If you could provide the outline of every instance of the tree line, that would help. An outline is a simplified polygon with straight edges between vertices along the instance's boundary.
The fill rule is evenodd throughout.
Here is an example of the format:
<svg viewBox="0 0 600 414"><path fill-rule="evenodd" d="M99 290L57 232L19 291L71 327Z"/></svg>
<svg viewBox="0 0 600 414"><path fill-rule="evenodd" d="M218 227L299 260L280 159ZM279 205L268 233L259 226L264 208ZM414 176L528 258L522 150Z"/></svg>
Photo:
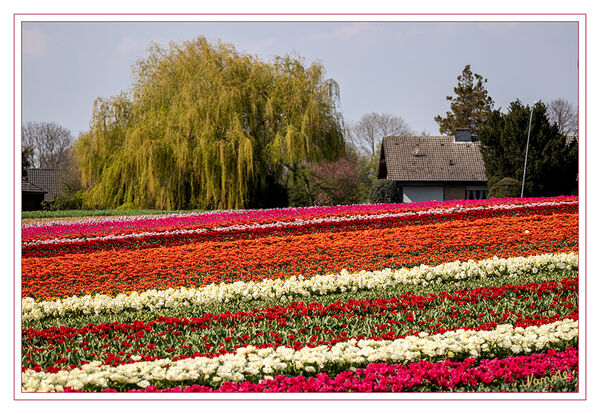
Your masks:
<svg viewBox="0 0 600 414"><path fill-rule="evenodd" d="M94 104L90 130L73 140L69 131L53 123L30 123L23 126L23 165L40 168L56 168L70 171L69 195L81 208L228 209L359 203L369 201L369 191L375 180L382 137L388 135L412 135L416 134L400 116L369 112L356 122L344 123L339 108L339 89L336 82L326 76L325 68L318 61L307 65L300 56L275 57L270 63L236 51L233 46L200 38L166 47L152 46L146 58L136 62L133 72L134 80L131 89L112 98L98 98ZM515 100L505 113L493 108L494 102L487 94L485 78L472 72L468 64L458 78L454 97L448 96L451 111L435 117L441 134L453 134L455 129L468 127L479 136L490 186L504 177L520 178L524 149L523 135L531 108ZM550 195L564 190L570 178L577 170L576 145L566 143L566 136L577 134L576 113L567 101L557 99L547 106L540 103L533 108L532 135L530 151L533 161L528 168L527 195Z"/></svg>
<svg viewBox="0 0 600 414"><path fill-rule="evenodd" d="M444 117L439 115L435 117L441 133L453 134L457 128L468 128L479 137L489 190L493 196L518 196L523 188L521 183L525 175L524 190L522 194L529 196L547 196L569 194L574 187L578 169L578 120L577 113L571 104L560 98L552 101L547 105L539 101L531 106L524 104L518 99L510 103L506 112L494 108L494 102L488 95L485 85L487 81L482 75L472 73L470 65L466 65L454 90L456 96L445 98L450 101L451 111ZM525 159L527 153L528 166L525 174Z"/></svg>

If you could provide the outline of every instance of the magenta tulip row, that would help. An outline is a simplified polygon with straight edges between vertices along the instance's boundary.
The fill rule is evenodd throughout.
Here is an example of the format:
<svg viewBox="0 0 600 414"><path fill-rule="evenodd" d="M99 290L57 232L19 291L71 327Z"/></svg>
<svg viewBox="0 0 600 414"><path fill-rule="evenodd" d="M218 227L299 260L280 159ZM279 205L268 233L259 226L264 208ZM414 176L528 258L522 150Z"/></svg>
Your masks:
<svg viewBox="0 0 600 414"><path fill-rule="evenodd" d="M92 235L101 236L154 230L169 229L212 228L226 226L233 226L251 223L252 225L300 220L312 220L329 217L352 215L366 215L408 212L438 208L445 209L456 207L469 207L506 204L513 204L516 208L519 204L530 203L576 201L577 197L562 196L549 198L537 198L509 199L431 201L418 203L396 204L357 205L254 210L223 211L219 212L175 214L156 216L137 216L84 220L77 222L58 222L35 225L23 226L22 235L23 241L44 239L50 237L58 238L81 235L88 237Z"/></svg>
<svg viewBox="0 0 600 414"><path fill-rule="evenodd" d="M439 391L460 389L465 390L475 390L478 386L493 383L510 383L521 382L524 389L542 384L550 383L558 377L570 383L576 378L578 369L578 349L569 346L565 351L550 350L544 353L521 356L511 356L501 359L485 359L478 362L474 359L466 359L460 362L446 361L435 363L424 360L406 365L379 363L373 363L362 369L344 371L332 377L325 373L319 373L311 377L299 376L294 377L276 376L271 379L263 379L259 383L245 382L238 383L228 382L215 389L206 386L196 385L161 389L151 385L143 389L133 389L129 392L258 392L362 392ZM115 392L116 390L109 388L104 392ZM64 391L74 391L69 388Z"/></svg>

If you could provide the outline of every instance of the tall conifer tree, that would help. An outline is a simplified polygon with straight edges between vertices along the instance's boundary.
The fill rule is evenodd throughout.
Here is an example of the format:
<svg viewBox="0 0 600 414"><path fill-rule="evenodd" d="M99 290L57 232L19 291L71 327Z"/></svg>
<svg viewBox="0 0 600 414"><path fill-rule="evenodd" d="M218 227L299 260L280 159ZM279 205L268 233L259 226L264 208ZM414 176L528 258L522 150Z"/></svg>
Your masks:
<svg viewBox="0 0 600 414"><path fill-rule="evenodd" d="M458 84L454 89L455 97L447 96L446 100L450 101L451 111L446 113L446 118L439 115L433 119L439 124L439 130L441 134L454 135L456 128L469 128L473 133L477 133L480 125L485 121L487 116L493 108L494 102L488 94L484 84L488 82L481 75L472 73L470 65L466 65L461 75L457 77Z"/></svg>

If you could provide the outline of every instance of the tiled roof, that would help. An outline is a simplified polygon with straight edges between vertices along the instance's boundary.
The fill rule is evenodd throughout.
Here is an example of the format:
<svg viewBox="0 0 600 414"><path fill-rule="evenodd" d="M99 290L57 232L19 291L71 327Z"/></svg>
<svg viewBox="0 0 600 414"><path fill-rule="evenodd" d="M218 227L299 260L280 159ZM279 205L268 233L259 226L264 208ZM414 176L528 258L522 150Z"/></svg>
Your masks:
<svg viewBox="0 0 600 414"><path fill-rule="evenodd" d="M38 187L31 183L24 180L22 180L22 192L31 193L46 193L46 192L43 188Z"/></svg>
<svg viewBox="0 0 600 414"><path fill-rule="evenodd" d="M480 152L480 144L478 140L467 143L454 143L454 136L391 136L383 138L382 152L385 159L387 174L387 179L402 181L487 181L485 174L484 162Z"/></svg>
<svg viewBox="0 0 600 414"><path fill-rule="evenodd" d="M62 177L63 171L55 169L43 169L33 168L27 170L27 181L34 185L43 189L47 192L44 197L45 200L52 200L62 189Z"/></svg>

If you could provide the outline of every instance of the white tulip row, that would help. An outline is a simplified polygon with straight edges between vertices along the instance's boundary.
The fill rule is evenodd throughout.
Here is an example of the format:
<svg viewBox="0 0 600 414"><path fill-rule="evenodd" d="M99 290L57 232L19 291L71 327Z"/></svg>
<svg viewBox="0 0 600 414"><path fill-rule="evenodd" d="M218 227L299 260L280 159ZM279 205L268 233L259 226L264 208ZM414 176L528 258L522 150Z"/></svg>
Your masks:
<svg viewBox="0 0 600 414"><path fill-rule="evenodd" d="M351 273L344 270L338 274L317 275L306 279L301 276L284 279L267 279L257 282L242 282L213 284L197 288L184 288L146 291L119 294L113 297L105 294L76 296L48 301L37 302L31 297L22 298L22 317L23 321L39 319L50 316L62 316L69 312L84 314L118 313L124 310L134 310L168 308L193 305L205 305L235 301L247 301L259 299L285 299L295 297L310 297L342 292L384 288L404 284L423 285L439 283L445 281L492 277L512 277L525 274L552 271L559 269L571 270L578 268L578 253L547 254L527 257L499 258L464 262L456 261L435 266L423 265L411 268L389 269Z"/></svg>
<svg viewBox="0 0 600 414"><path fill-rule="evenodd" d="M237 230L249 230L269 228L298 227L311 224L328 223L368 220L393 217L397 218L402 217L417 217L427 215L439 215L454 212L464 212L486 210L509 210L526 208L536 206L552 206L573 204L577 204L579 201L563 201L561 202L546 202L522 204L503 204L486 206L467 207L457 206L449 208L439 208L423 210L394 213L387 213L368 215L336 216L311 219L299 219L288 221L269 223L256 223L213 228L205 228L178 230L170 230L124 234L115 234L86 238L68 238L35 240L22 243L24 246L45 244L58 244L88 241L117 240L165 235L175 235L198 234L210 231L214 231L223 232Z"/></svg>
<svg viewBox="0 0 600 414"><path fill-rule="evenodd" d="M101 365L100 360L69 371L60 371L56 373L36 372L30 369L22 373L22 391L27 392L44 392L63 391L66 386L78 390L87 385L109 387L109 381L125 384L135 384L143 389L157 381L194 381L217 386L226 381L258 380L280 374L296 374L321 372L331 366L338 370L361 366L375 362L401 363L431 358L474 357L493 357L502 352L508 352L514 355L539 351L578 338L578 322L568 319L545 325L524 328L501 325L490 331L473 331L461 329L431 336L426 333L395 340L352 340L335 344L330 348L324 345L313 348L306 347L296 350L286 347L257 349L254 345L238 349L235 353L222 355L214 358L199 357L174 361L167 359L139 362L116 366Z"/></svg>

